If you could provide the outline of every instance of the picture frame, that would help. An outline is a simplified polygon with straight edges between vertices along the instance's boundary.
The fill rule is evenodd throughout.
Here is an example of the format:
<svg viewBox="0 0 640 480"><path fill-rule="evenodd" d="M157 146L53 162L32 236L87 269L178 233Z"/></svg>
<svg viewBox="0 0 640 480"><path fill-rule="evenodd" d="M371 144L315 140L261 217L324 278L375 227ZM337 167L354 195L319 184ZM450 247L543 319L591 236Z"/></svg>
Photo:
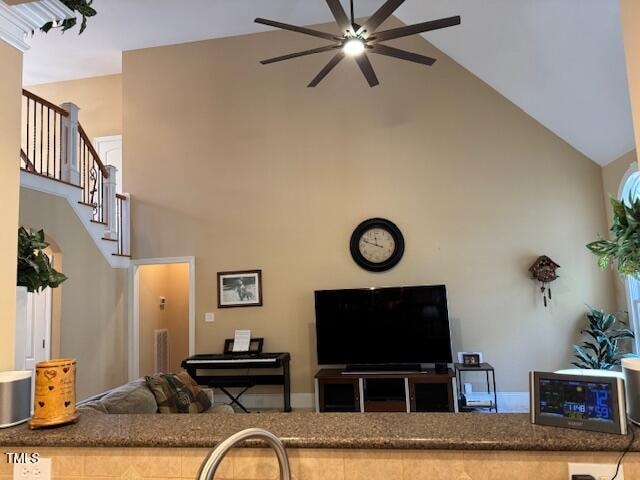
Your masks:
<svg viewBox="0 0 640 480"><path fill-rule="evenodd" d="M462 364L467 367L472 366L480 366L484 361L482 352L458 352L457 356L458 358L458 363Z"/></svg>
<svg viewBox="0 0 640 480"><path fill-rule="evenodd" d="M217 276L218 290L218 308L249 307L263 306L262 281L262 270L246 270L240 271L218 272Z"/></svg>
<svg viewBox="0 0 640 480"><path fill-rule="evenodd" d="M463 357L463 364L468 367L479 367L481 362L480 361L480 357L478 354L472 353L470 354L464 354Z"/></svg>

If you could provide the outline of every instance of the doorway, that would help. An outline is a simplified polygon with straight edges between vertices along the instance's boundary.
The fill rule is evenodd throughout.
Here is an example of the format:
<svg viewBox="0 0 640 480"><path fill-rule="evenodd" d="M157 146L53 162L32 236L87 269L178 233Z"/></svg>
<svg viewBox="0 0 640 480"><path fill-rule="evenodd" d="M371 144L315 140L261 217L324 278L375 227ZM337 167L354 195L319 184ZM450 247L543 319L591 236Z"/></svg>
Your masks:
<svg viewBox="0 0 640 480"><path fill-rule="evenodd" d="M39 292L18 292L17 296L16 313L14 361L15 370L28 370L33 373L38 362L48 361L59 355L61 303L62 299L61 291L62 287L53 289L46 288ZM62 272L62 254L58 246L48 235L45 239L50 246L43 250L56 270ZM32 382L31 395L33 400L36 375L32 374Z"/></svg>
<svg viewBox="0 0 640 480"><path fill-rule="evenodd" d="M52 291L50 287L39 292L27 293L25 298L17 301L25 301L26 321L21 325L17 326L16 365L17 370L29 370L34 371L35 363L50 360L51 356L51 335L52 313Z"/></svg>
<svg viewBox="0 0 640 480"><path fill-rule="evenodd" d="M96 137L93 142L99 156L105 165L111 165L116 167L116 192L123 195L123 179L122 154L123 146L122 135L113 135L115 136Z"/></svg>
<svg viewBox="0 0 640 480"><path fill-rule="evenodd" d="M130 327L129 376L131 380L156 373L175 373L181 370L180 362L195 352L195 262L193 257L173 257L156 259L134 260L131 267L132 282L132 307Z"/></svg>

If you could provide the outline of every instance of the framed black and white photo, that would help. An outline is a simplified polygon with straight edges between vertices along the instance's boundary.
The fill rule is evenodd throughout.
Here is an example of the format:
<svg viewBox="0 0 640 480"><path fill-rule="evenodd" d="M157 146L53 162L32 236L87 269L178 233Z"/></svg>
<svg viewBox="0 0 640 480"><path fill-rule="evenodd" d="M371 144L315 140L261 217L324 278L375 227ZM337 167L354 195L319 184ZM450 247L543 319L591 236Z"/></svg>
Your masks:
<svg viewBox="0 0 640 480"><path fill-rule="evenodd" d="M458 358L458 363L462 364L466 366L480 366L483 362L483 356L482 352L458 352L457 356Z"/></svg>
<svg viewBox="0 0 640 480"><path fill-rule="evenodd" d="M251 271L221 272L218 273L218 308L263 306L262 289L262 274L261 270L249 270Z"/></svg>
<svg viewBox="0 0 640 480"><path fill-rule="evenodd" d="M466 366L474 367L479 366L481 364L479 355L474 353L470 353L472 354L463 354L463 364Z"/></svg>

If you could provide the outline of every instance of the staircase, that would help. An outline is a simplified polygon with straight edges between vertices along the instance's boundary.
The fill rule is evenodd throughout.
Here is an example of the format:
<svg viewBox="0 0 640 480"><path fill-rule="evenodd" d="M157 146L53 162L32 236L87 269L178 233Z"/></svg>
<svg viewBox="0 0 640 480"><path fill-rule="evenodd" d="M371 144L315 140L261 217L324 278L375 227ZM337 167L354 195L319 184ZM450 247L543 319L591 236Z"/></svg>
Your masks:
<svg viewBox="0 0 640 480"><path fill-rule="evenodd" d="M104 165L82 126L78 121L78 106L68 102L59 106L23 89L23 125L22 146L20 154L21 186L27 188L66 198L100 251L113 268L128 268L130 261L130 196L118 194L116 190L116 167L109 165Z"/></svg>

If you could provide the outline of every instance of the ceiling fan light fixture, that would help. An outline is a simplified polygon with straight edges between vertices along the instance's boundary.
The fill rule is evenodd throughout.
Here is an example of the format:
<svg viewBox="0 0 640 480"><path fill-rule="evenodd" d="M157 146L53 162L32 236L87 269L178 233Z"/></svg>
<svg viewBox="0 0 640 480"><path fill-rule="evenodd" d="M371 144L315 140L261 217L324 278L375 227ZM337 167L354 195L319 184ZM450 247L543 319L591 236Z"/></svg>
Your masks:
<svg viewBox="0 0 640 480"><path fill-rule="evenodd" d="M365 50L365 43L360 39L356 38L352 38L346 42L343 47L343 52L347 55L353 57L361 55Z"/></svg>
<svg viewBox="0 0 640 480"><path fill-rule="evenodd" d="M380 31L379 27L407 0L387 0L361 25L355 23L354 0L349 1L351 15L349 17L342 4L346 0L325 0L335 20L340 33L336 34L256 17L255 22L264 25L328 40L330 44L261 61L262 64L270 64L314 54L333 51L334 55L325 66L307 86L315 87L346 57L352 58L362 72L370 87L379 86L379 81L368 57L370 53L394 58L428 66L433 65L437 59L393 47L380 42L397 39L454 26L462 24L460 16L454 16Z"/></svg>

